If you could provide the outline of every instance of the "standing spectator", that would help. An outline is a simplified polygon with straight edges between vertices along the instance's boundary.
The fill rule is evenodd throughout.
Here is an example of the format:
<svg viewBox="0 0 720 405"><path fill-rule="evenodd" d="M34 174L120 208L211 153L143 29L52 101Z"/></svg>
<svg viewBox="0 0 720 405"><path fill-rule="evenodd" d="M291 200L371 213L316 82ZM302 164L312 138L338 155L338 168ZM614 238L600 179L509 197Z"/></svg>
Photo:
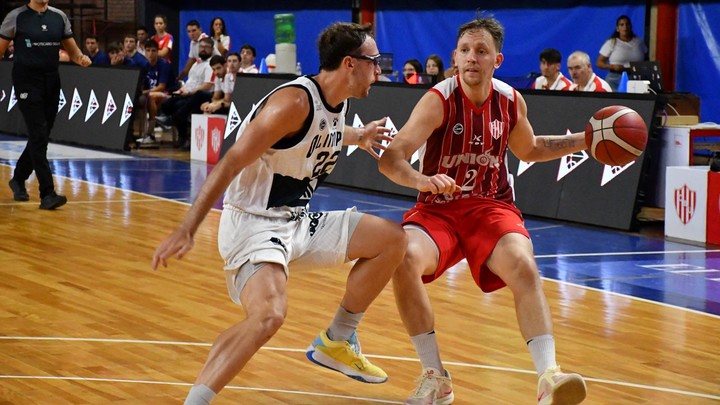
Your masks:
<svg viewBox="0 0 720 405"><path fill-rule="evenodd" d="M48 0L30 0L27 5L11 10L5 17L0 27L0 58L4 55L11 40L33 46L20 46L15 49L12 80L17 97L17 102L28 130L28 142L17 162L13 176L9 183L15 201L29 201L29 195L24 184L34 170L39 183L40 209L53 210L67 203L67 197L56 193L51 170L47 157L49 138L57 113L61 85L60 80L58 55L61 44L67 51L70 59L77 64L85 67L91 64L90 58L83 54L74 40L70 22L64 12L48 5Z"/></svg>
<svg viewBox="0 0 720 405"><path fill-rule="evenodd" d="M137 46L137 50L141 55L145 56L145 44L149 37L149 32L145 26L138 26L136 29Z"/></svg>
<svg viewBox="0 0 720 405"><path fill-rule="evenodd" d="M259 69L255 66L254 62L256 58L256 51L254 47L248 44L244 44L241 48L240 55L240 66L239 73L248 74L255 74L259 73Z"/></svg>
<svg viewBox="0 0 720 405"><path fill-rule="evenodd" d="M432 54L425 60L425 72L432 77L432 83L437 83L445 79L444 71L444 65L442 59L436 54Z"/></svg>
<svg viewBox="0 0 720 405"><path fill-rule="evenodd" d="M420 61L416 59L411 59L404 62L403 68L403 82L410 84L418 84L420 80L419 79L419 74L423 73L422 65Z"/></svg>
<svg viewBox="0 0 720 405"><path fill-rule="evenodd" d="M642 61L647 59L647 48L642 39L637 36L633 31L631 22L628 16L622 15L616 21L615 31L601 47L596 64L597 68L608 70L608 73L605 79L610 85L615 92L620 82L622 72L626 70L630 67L630 62Z"/></svg>
<svg viewBox="0 0 720 405"><path fill-rule="evenodd" d="M570 90L573 84L573 82L564 76L561 72L561 62L562 58L561 54L557 49L551 48L547 48L540 53L540 68L542 75L536 78L535 82L531 85L531 89L557 90Z"/></svg>
<svg viewBox="0 0 720 405"><path fill-rule="evenodd" d="M178 132L178 143L174 146L186 150L190 150L189 135L189 121L191 112L197 110L202 103L211 99L214 79L212 68L210 67L209 60L213 52L214 42L211 38L206 37L200 40L199 47L199 58L197 63L193 64L188 75L188 79L182 87L174 92L172 97L164 102L161 106L162 111L166 117L170 117L174 126ZM159 116L157 120L162 122ZM199 93L197 97L194 96Z"/></svg>
<svg viewBox="0 0 720 405"><path fill-rule="evenodd" d="M171 91L174 91L176 86L175 77L172 73L172 67L166 60L159 57L158 52L158 44L151 39L146 41L145 45L146 55L148 62L148 69L143 82L143 89L140 104L145 106L147 111L148 119L144 134L138 142L142 144L149 144L155 142L154 131L155 125L155 121L160 104L168 98Z"/></svg>
<svg viewBox="0 0 720 405"><path fill-rule="evenodd" d="M596 75L593 71L589 55L581 51L575 51L569 56L567 64L569 72L573 80L573 84L570 89L574 91L601 92L613 92L612 88L607 82Z"/></svg>
<svg viewBox="0 0 720 405"><path fill-rule="evenodd" d="M154 17L154 26L156 33L151 38L158 44L159 56L164 59L169 63L172 63L173 36L167 32L167 16L159 14Z"/></svg>
<svg viewBox="0 0 720 405"><path fill-rule="evenodd" d="M211 22L210 32L213 34L211 36L215 42L215 49L221 56L226 57L230 49L231 44L231 40L227 33L226 26L224 20L220 17L215 17Z"/></svg>
<svg viewBox="0 0 720 405"><path fill-rule="evenodd" d="M185 405L210 404L218 393L245 367L253 356L282 327L288 308L288 273L302 267L329 268L356 259L347 279L344 296L329 327L321 332L305 354L312 361L363 382L380 383L387 381L387 373L370 363L362 353L356 330L366 310L384 288L402 257L406 244L405 234L397 224L353 209L325 212L311 212L308 205L314 192L334 167L344 145L357 145L377 159L376 148L390 138L382 120L369 122L363 129L345 125L349 97L365 98L380 71L379 66L361 56L376 55L378 50L369 27L350 23L336 23L324 30L319 37L320 73L312 78L303 76L277 88L257 103L240 126L238 139L210 173L183 221L157 248L152 260L152 269L166 265L170 258L181 258L193 248L193 236L213 205L224 193L225 198L218 236L219 249L224 259L227 290L234 302L244 306L244 319L218 335L185 401Z"/></svg>
<svg viewBox="0 0 720 405"><path fill-rule="evenodd" d="M199 57L199 41L204 38L208 38L208 35L201 31L200 25L197 20L192 20L187 23L186 28L187 34L190 40L188 58L185 66L178 76L178 79L182 79L186 77L190 69ZM214 47L211 55L219 55L219 53Z"/></svg>
<svg viewBox="0 0 720 405"><path fill-rule="evenodd" d="M524 162L547 161L586 149L583 132L564 135L536 136L527 117L527 106L521 94L507 84L492 77L503 62L504 27L495 18L480 16L458 28L456 58L459 74L455 80L445 80L426 92L414 108L409 118L380 159L380 171L397 184L419 190L418 203L404 215L403 221L409 240L405 258L394 274L393 286L400 315L418 355L423 369L414 393L404 404L451 404L454 397L449 373L443 368L436 339L433 310L424 284L433 281L465 257L474 281L483 292L492 292L507 285L514 298L518 326L534 364L537 375L537 405L572 405L580 403L586 397L586 387L581 375L563 373L557 365L551 313L543 289L530 238L521 214L514 204L513 182L507 164L508 149ZM420 147L423 151L419 171L412 167L408 159ZM468 344L486 352L485 341L479 338Z"/></svg>
<svg viewBox="0 0 720 405"><path fill-rule="evenodd" d="M88 35L85 39L85 45L86 55L90 58L93 65L109 65L110 61L108 55L104 52L99 49L99 45L97 36L92 35Z"/></svg>
<svg viewBox="0 0 720 405"><path fill-rule="evenodd" d="M215 57L211 58L211 65L215 74L214 94L211 100L202 104L201 109L204 113L211 114L228 114L232 95L234 89L236 77L240 67L240 55L235 52L230 52L228 56L224 69L219 69L216 65L212 65L212 61Z"/></svg>

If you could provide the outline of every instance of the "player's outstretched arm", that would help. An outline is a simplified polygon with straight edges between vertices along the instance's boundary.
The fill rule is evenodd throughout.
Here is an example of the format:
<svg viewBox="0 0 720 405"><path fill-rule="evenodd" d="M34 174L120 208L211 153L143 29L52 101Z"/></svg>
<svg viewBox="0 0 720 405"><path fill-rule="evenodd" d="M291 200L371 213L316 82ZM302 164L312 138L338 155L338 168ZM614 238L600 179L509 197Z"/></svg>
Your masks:
<svg viewBox="0 0 720 405"><path fill-rule="evenodd" d="M422 192L426 191L438 194L443 193L452 193L459 190L453 179L445 175L439 174L432 176L426 176L414 169L409 162L410 157L425 143L435 129L441 126L443 122L443 107L441 99L436 93L427 92L420 100L413 110L408 121L396 135L393 141L380 158L379 167L381 172L396 184L415 189Z"/></svg>
<svg viewBox="0 0 720 405"><path fill-rule="evenodd" d="M222 195L232 180L239 174L242 169L259 158L267 150L284 137L292 136L300 130L309 112L309 102L305 91L297 88L289 87L278 91L268 98L256 117L251 121L239 139L214 168L201 188L196 199L188 211L179 227L162 241L154 253L151 265L154 270L161 264L167 268L167 259L173 257L180 259L193 248L193 236L213 205Z"/></svg>
<svg viewBox="0 0 720 405"><path fill-rule="evenodd" d="M536 162L552 160L573 153L586 149L584 137L584 133L580 132L571 134L553 136L536 136L532 127L527 118L527 106L522 96L516 92L518 103L518 117L516 125L510 133L508 144L510 149L517 158L526 162Z"/></svg>
<svg viewBox="0 0 720 405"><path fill-rule="evenodd" d="M343 145L356 145L361 149L367 152L376 159L380 158L379 154L374 149L385 150L386 148L383 142L389 143L394 139L387 134L391 131L385 125L387 116L379 120L373 121L361 128L356 128L345 125L345 133L343 137Z"/></svg>

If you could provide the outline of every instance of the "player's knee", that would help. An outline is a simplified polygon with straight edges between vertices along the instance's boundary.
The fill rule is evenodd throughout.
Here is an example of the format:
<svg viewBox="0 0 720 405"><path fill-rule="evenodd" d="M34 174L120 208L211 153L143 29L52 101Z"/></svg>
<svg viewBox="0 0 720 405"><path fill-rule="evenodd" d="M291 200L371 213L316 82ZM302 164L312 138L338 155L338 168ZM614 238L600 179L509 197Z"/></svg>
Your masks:
<svg viewBox="0 0 720 405"><path fill-rule="evenodd" d="M532 257L525 255L519 255L513 258L511 275L506 282L512 289L535 289L541 282L536 263Z"/></svg>
<svg viewBox="0 0 720 405"><path fill-rule="evenodd" d="M282 310L279 308L268 308L268 311L262 314L261 314L259 323L261 330L261 334L268 339L274 335L280 328L283 324L286 316L286 311Z"/></svg>
<svg viewBox="0 0 720 405"><path fill-rule="evenodd" d="M434 270L435 264L432 255L425 248L422 244L418 243L411 238L408 242L406 251L400 266L396 272L399 278L406 278L404 277L415 279L419 278L423 275Z"/></svg>

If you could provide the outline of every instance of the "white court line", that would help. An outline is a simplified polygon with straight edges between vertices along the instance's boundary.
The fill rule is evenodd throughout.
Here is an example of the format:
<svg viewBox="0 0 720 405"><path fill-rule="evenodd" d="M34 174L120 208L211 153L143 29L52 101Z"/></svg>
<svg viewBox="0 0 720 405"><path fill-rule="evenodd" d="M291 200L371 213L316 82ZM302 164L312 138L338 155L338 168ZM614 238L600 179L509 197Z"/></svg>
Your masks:
<svg viewBox="0 0 720 405"><path fill-rule="evenodd" d="M125 339L45 337L21 336L0 336L0 340L61 341L99 342L104 343L119 343L183 346L196 346L211 347L212 343L172 341L160 341ZM584 380L603 384L624 386L649 390L672 393L689 396L720 400L720 396L702 393L621 381L584 377ZM537 371L461 362L443 361L444 364L460 367L472 368L534 375ZM349 398L377 401L381 400L340 396L325 394L257 388L238 387L235 389L263 390L281 392ZM365 354L366 357L397 361L414 362L420 362L415 358L393 356ZM306 349L301 349L277 347L268 347L262 346L261 350L284 352L304 353ZM6 376L0 375L0 378L44 378L71 379L71 377L44 377L22 376ZM146 382L156 384L181 385L190 385L189 383L155 382ZM105 379L76 378L80 380L97 381L105 381ZM133 382L138 380L122 380L106 379L109 381ZM398 403L386 401L384 403Z"/></svg>
<svg viewBox="0 0 720 405"><path fill-rule="evenodd" d="M719 253L720 249L714 249L704 250L687 250L665 251L644 251L614 252L592 253L559 254L543 255L536 255L535 259L546 258L556 258L579 257L593 257L597 256L601 257L610 256L643 255L673 254L685 254L708 253Z"/></svg>
<svg viewBox="0 0 720 405"><path fill-rule="evenodd" d="M75 381L88 382L104 382L138 384L166 385L177 386L192 386L192 383L143 380L105 378L77 377L47 376L30 376L8 375L0 375L0 379L27 379L50 380ZM300 395L322 397L344 399L364 401L379 403L396 404L402 404L402 402L385 400L376 398L361 397L303 391L242 386L227 385L223 389L266 392L282 393Z"/></svg>

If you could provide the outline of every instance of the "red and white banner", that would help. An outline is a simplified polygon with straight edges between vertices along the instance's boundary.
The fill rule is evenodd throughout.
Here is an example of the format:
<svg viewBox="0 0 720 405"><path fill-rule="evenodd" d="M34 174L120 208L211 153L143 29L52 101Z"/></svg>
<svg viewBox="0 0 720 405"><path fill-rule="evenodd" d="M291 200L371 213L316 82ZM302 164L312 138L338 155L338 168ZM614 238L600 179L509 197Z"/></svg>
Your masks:
<svg viewBox="0 0 720 405"><path fill-rule="evenodd" d="M227 116L221 115L193 114L191 122L191 159L203 161L213 164L217 163L219 159L223 140Z"/></svg>

